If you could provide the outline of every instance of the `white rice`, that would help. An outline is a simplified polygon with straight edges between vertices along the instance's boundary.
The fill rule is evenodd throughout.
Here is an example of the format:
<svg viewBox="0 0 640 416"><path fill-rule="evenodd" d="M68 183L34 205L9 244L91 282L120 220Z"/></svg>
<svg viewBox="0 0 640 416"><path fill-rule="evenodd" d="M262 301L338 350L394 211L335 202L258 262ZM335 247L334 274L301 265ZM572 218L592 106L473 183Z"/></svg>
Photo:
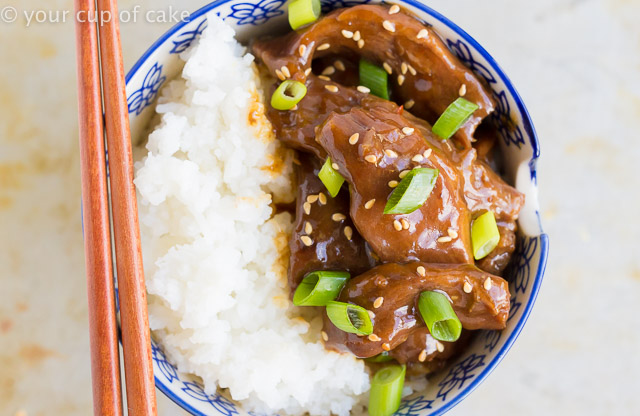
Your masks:
<svg viewBox="0 0 640 416"><path fill-rule="evenodd" d="M294 197L292 178L292 152L283 148L275 139L264 113L260 84L251 56L233 38L234 32L217 18L210 18L208 27L197 44L180 57L186 61L181 77L166 85L156 110L162 121L149 137L144 158L135 164L149 304L150 327L172 362L182 371L202 377L207 393L213 393L217 387L228 388L233 399L241 401L245 410L282 414L347 415L369 389L369 375L362 361L351 356L326 351L320 338L320 316L300 316L310 312L291 306L287 285L288 240L292 227L292 218L287 212L273 216L272 201L292 201Z"/></svg>

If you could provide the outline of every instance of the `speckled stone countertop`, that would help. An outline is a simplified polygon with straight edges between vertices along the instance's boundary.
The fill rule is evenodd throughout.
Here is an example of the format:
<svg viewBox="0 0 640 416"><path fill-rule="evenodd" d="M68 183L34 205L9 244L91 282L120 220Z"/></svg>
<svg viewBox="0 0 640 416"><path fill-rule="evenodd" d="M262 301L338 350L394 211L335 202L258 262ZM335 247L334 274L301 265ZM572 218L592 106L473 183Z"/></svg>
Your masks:
<svg viewBox="0 0 640 416"><path fill-rule="evenodd" d="M427 3L463 27L493 55L511 77L528 106L540 136L542 151L538 175L544 228L550 234L551 250L547 274L536 306L520 338L499 367L470 397L452 411L450 415L581 415L640 414L640 309L637 302L640 297L640 174L636 165L640 157L640 140L636 123L640 123L640 0L495 0L480 2L473 0L432 0ZM80 198L76 108L74 27L72 21L30 24L21 19L0 26L0 415L87 415L92 413L84 267L79 205ZM121 25L126 67L130 65L170 24L137 22ZM71 10L71 0L1 0L0 9L10 4L20 11ZM157 0L139 2L144 10L195 10L205 2ZM182 415L181 411L158 392L160 415ZM132 10L136 1L122 0L119 8Z"/></svg>

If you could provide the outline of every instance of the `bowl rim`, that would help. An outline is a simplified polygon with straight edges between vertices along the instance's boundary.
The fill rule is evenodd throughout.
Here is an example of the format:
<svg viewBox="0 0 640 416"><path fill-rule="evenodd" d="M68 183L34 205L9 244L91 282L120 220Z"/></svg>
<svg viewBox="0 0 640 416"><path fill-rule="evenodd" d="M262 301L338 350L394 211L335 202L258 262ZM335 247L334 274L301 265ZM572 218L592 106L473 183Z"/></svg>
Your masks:
<svg viewBox="0 0 640 416"><path fill-rule="evenodd" d="M433 416L442 415L457 405L480 385L504 358L520 334L529 317L538 295L547 264L549 245L549 238L542 228L539 212L536 210L540 232L539 236L540 240L540 256L538 269L532 286L531 293L520 318L502 347L485 367L474 378L471 383L459 392L442 406L428 415ZM476 50L489 64L503 81L506 88L513 98L522 117L523 126L529 138L533 153L528 163L530 168L531 178L537 187L537 162L541 153L538 137L530 115L520 95L507 75L496 61L471 35L445 16L418 0L397 0L398 3L405 3L429 15L451 29ZM198 9L189 15L189 20L178 22L158 38L142 55L127 72L125 79L127 85L140 68L157 49L185 26L214 9L233 0L216 0ZM173 393L171 388L163 383L158 377L154 375L156 388L176 404L185 410L196 416L207 416ZM384 0L381 3L388 3Z"/></svg>

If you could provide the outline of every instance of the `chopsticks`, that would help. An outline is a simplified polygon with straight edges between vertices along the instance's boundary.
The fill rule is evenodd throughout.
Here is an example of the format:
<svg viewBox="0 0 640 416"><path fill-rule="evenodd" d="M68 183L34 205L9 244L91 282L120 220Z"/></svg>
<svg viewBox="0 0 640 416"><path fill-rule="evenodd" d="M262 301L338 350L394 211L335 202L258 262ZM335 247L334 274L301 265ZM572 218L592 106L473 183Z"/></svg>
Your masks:
<svg viewBox="0 0 640 416"><path fill-rule="evenodd" d="M77 42L81 164L85 242L90 318L94 411L95 415L122 415L122 410L115 312L111 274L111 244L108 217L108 198L106 184L106 165L103 140L100 77L100 61L102 72L102 91L108 150L113 222L125 375L128 412L132 415L156 415L156 406L145 288L133 172L131 142L116 0L75 0L76 15L81 11L89 16L97 10L99 16L109 11L112 19L101 23L98 35L95 23L76 21Z"/></svg>

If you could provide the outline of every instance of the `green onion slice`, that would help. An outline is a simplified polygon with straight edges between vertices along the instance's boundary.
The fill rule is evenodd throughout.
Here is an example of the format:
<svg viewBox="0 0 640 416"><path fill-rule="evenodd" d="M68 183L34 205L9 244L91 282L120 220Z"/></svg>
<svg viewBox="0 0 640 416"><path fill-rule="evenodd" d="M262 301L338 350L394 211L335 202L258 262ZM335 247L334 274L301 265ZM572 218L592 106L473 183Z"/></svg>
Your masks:
<svg viewBox="0 0 640 416"><path fill-rule="evenodd" d="M271 103L272 107L278 110L289 110L299 103L308 91L306 87L302 82L291 80L284 80L277 88L274 92L271 98Z"/></svg>
<svg viewBox="0 0 640 416"><path fill-rule="evenodd" d="M332 162L329 156L326 160L319 173L318 176L325 186L328 191L332 197L335 197L339 192L345 180L343 176L337 171L332 167Z"/></svg>
<svg viewBox="0 0 640 416"><path fill-rule="evenodd" d="M408 214L420 208L425 202L434 188L439 172L437 169L425 168L414 168L406 175L390 195L384 209L384 214Z"/></svg>
<svg viewBox="0 0 640 416"><path fill-rule="evenodd" d="M460 337L462 325L454 311L448 298L444 294L433 291L426 291L421 293L418 302L419 311L431 334L436 340L451 342L455 341Z"/></svg>
<svg viewBox="0 0 640 416"><path fill-rule="evenodd" d="M361 59L359 62L359 75L360 85L367 87L373 95L377 96L384 99L389 100L388 79L388 74L383 68L375 65L365 60Z"/></svg>
<svg viewBox="0 0 640 416"><path fill-rule="evenodd" d="M406 370L406 365L391 365L383 368L376 373L372 379L370 393L368 410L369 416L389 416L395 413L399 409L400 405Z"/></svg>
<svg viewBox="0 0 640 416"><path fill-rule="evenodd" d="M326 306L329 301L333 301L337 296L346 283L350 276L349 272L331 271L317 271L306 274L294 293L293 302L295 306Z"/></svg>
<svg viewBox="0 0 640 416"><path fill-rule="evenodd" d="M477 260L484 258L492 251L496 248L500 240L500 234L496 222L494 214L492 211L488 211L477 218L473 221L471 229L471 239L474 257Z"/></svg>
<svg viewBox="0 0 640 416"><path fill-rule="evenodd" d="M461 97L460 97L447 107L447 108L432 127L432 132L443 140L449 139L468 119L479 106Z"/></svg>
<svg viewBox="0 0 640 416"><path fill-rule="evenodd" d="M334 301L329 301L326 306L326 311L329 318L336 327L344 332L353 333L357 335L370 335L373 331L373 326L367 310L357 305Z"/></svg>
<svg viewBox="0 0 640 416"><path fill-rule="evenodd" d="M321 12L321 5L320 0L292 0L288 6L288 19L291 27L295 30L301 27L317 20Z"/></svg>
<svg viewBox="0 0 640 416"><path fill-rule="evenodd" d="M384 351L379 354L375 356L371 357L365 359L365 361L372 363L382 363L386 362L391 361L394 359L390 356L388 351Z"/></svg>

